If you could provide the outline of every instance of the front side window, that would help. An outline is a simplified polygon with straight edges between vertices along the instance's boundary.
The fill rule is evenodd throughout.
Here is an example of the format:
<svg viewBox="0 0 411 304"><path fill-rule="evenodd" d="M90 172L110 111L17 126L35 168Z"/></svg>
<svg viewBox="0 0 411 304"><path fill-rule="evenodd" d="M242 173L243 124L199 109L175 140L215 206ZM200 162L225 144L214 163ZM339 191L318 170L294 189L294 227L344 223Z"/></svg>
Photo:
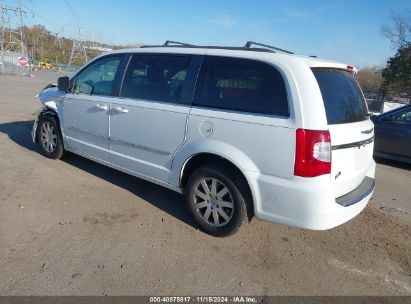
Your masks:
<svg viewBox="0 0 411 304"><path fill-rule="evenodd" d="M185 81L188 68L192 57L188 56L164 55L135 55L132 59L127 70L123 83L120 95L122 97L137 99L157 101L172 103L177 103Z"/></svg>
<svg viewBox="0 0 411 304"><path fill-rule="evenodd" d="M115 57L111 57L99 60L83 71L75 77L73 88L73 93L83 94L110 96L112 92L114 81L117 71L121 61L120 55Z"/></svg>
<svg viewBox="0 0 411 304"><path fill-rule="evenodd" d="M406 109L408 110L401 111L394 114L388 116L386 120L387 121L398 123L405 123L410 124L411 122L411 109Z"/></svg>
<svg viewBox="0 0 411 304"><path fill-rule="evenodd" d="M245 59L211 56L204 58L196 88L193 105L205 107L215 108L246 112L288 117L289 115L286 87L282 76L277 69L270 65L262 62Z"/></svg>

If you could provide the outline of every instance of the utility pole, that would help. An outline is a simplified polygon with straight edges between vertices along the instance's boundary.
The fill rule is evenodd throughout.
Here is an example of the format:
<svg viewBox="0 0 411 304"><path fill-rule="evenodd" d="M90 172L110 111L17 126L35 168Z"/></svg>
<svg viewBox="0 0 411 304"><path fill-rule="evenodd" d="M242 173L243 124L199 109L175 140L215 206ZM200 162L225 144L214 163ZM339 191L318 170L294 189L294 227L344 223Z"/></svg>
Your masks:
<svg viewBox="0 0 411 304"><path fill-rule="evenodd" d="M2 0L0 0L0 41L1 55L0 62L1 60L2 74L3 76L5 73L5 68L4 55L5 51L4 46L4 35L5 11L6 13L4 6L5 8L4 1Z"/></svg>
<svg viewBox="0 0 411 304"><path fill-rule="evenodd" d="M33 65L35 60L36 44L36 37L34 35L32 36L33 42L32 55L32 59L33 63Z"/></svg>
<svg viewBox="0 0 411 304"><path fill-rule="evenodd" d="M68 66L72 65L77 59L84 63L88 61L87 53L86 48L86 42L83 38L81 32L81 26L77 26L78 30L78 34L72 38L73 43L70 58L68 64Z"/></svg>
<svg viewBox="0 0 411 304"><path fill-rule="evenodd" d="M60 49L63 45L63 39L64 31L64 27L62 27L62 29L61 33L56 32L55 34L54 45L55 46L60 47Z"/></svg>
<svg viewBox="0 0 411 304"><path fill-rule="evenodd" d="M43 40L44 36L43 33L42 35L41 33L41 61L44 62L44 38Z"/></svg>

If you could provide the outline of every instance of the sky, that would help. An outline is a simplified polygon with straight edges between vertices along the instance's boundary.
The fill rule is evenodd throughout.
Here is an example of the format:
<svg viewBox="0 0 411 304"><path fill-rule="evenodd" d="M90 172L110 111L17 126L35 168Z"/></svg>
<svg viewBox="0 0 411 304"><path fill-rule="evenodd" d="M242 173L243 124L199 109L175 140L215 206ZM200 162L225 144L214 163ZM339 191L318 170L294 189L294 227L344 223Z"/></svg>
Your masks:
<svg viewBox="0 0 411 304"><path fill-rule="evenodd" d="M298 54L311 55L342 62L359 67L370 66L384 66L388 58L394 54L395 50L390 43L381 33L381 25L391 25L391 14L411 11L411 0L356 0L306 0L283 1L265 0L206 0L200 1L188 0L22 0L23 4L29 11L24 21L27 25L42 24L54 32L63 32L67 37L75 31L73 25L80 24L88 34L114 44L160 44L167 40L173 40L202 45L243 46L248 39L290 50ZM6 3L12 4L17 0L6 0Z"/></svg>

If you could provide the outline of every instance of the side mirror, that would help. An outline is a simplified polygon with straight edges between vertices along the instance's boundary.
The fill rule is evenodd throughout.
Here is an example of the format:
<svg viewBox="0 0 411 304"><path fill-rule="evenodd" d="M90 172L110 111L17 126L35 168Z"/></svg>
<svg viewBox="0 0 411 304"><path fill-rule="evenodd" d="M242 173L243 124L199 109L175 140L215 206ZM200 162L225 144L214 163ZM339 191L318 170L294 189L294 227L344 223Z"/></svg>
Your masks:
<svg viewBox="0 0 411 304"><path fill-rule="evenodd" d="M65 76L61 77L59 77L57 83L58 89L62 91L67 92L69 91L70 83L69 77Z"/></svg>
<svg viewBox="0 0 411 304"><path fill-rule="evenodd" d="M371 114L371 115L370 119L374 122L376 122L378 119L378 115L374 114Z"/></svg>

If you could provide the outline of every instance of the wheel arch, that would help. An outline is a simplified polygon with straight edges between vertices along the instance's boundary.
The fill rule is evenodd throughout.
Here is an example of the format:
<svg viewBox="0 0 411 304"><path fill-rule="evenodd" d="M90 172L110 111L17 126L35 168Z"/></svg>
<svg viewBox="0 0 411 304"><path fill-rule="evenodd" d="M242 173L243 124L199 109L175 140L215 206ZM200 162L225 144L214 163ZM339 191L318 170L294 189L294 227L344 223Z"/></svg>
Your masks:
<svg viewBox="0 0 411 304"><path fill-rule="evenodd" d="M171 173L169 181L173 186L181 186L180 179L182 172L190 159L199 155L204 154L212 155L218 158L224 159L231 163L241 171L244 176L246 171L261 172L257 166L248 156L248 155L239 149L225 142L214 140L197 140L182 146L174 155L171 167Z"/></svg>
<svg viewBox="0 0 411 304"><path fill-rule="evenodd" d="M218 163L232 171L234 176L238 178L237 182L239 182L241 187L245 190L246 197L249 202L249 215L254 217L254 197L250 182L246 175L240 167L239 165L234 162L230 159L222 155L211 152L200 152L189 156L184 162L181 167L179 171L179 177L178 182L179 186L183 189L185 188L189 177L195 170L202 166L213 163L213 164Z"/></svg>
<svg viewBox="0 0 411 304"><path fill-rule="evenodd" d="M64 139L62 127L61 123L60 118L56 110L52 108L45 106L40 112L36 123L38 124L42 117L48 116L52 116L56 121L58 125L61 137L62 137L63 141L63 147L64 145ZM38 135L39 129L37 126L36 131L35 142L38 143Z"/></svg>
<svg viewBox="0 0 411 304"><path fill-rule="evenodd" d="M46 115L55 116L58 120L59 118L56 110L48 107L44 107L42 111L40 112L39 116L44 116Z"/></svg>

